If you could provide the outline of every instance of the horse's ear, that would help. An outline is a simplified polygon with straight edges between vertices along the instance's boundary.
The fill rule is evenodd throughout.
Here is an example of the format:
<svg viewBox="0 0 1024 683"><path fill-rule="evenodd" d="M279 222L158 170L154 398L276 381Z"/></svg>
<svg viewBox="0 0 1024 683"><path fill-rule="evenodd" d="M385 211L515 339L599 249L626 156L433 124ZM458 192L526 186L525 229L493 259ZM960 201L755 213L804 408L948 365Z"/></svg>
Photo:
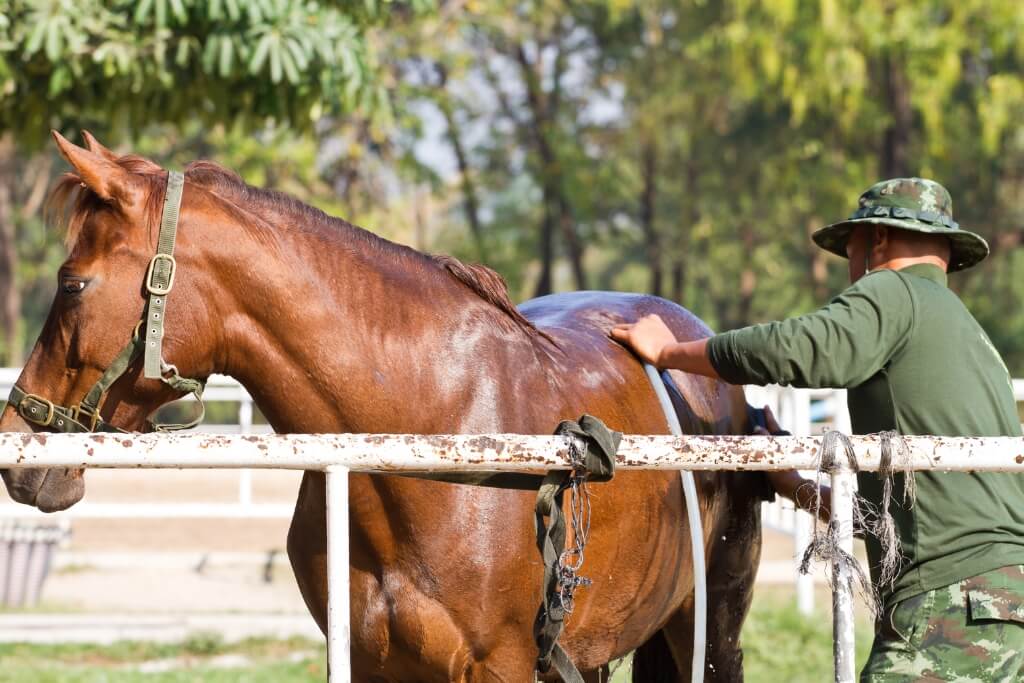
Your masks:
<svg viewBox="0 0 1024 683"><path fill-rule="evenodd" d="M66 160L73 166L82 183L104 200L124 205L131 204L141 186L138 178L115 162L101 155L75 145L66 139L58 131L52 131L57 147Z"/></svg>
<svg viewBox="0 0 1024 683"><path fill-rule="evenodd" d="M90 151L103 157L111 161L115 161L120 157L116 153L109 149L99 142L97 138L88 131L83 129L82 136L86 144L86 148Z"/></svg>

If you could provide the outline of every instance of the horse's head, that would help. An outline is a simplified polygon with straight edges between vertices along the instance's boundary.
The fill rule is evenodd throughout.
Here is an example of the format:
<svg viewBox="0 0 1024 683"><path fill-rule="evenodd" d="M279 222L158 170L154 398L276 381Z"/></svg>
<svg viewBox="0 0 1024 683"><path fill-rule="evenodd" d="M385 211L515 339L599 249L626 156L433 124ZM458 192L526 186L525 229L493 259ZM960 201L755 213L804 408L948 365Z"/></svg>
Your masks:
<svg viewBox="0 0 1024 683"><path fill-rule="evenodd" d="M195 256L185 224L202 220L202 208L190 210L187 201L182 204L174 258L155 259L169 175L153 162L134 156L117 157L86 133L87 149L76 146L55 132L56 145L75 171L62 177L52 196L53 205L61 206L67 226L68 257L57 274L57 290L48 317L7 407L0 416L0 431L40 432L139 431L146 429L147 418L156 408L185 394L191 387L174 379L209 376L213 349L209 331L209 309L204 303L204 275L195 269ZM12 498L46 511L66 509L85 495L82 469L11 469L1 473ZM158 332L162 340L153 344Z"/></svg>

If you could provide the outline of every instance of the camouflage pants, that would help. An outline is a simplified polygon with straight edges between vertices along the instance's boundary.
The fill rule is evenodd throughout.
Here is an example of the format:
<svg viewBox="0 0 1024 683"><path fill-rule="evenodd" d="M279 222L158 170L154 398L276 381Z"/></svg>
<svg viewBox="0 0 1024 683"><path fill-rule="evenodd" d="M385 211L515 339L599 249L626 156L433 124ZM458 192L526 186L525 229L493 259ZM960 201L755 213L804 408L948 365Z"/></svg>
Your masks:
<svg viewBox="0 0 1024 683"><path fill-rule="evenodd" d="M877 629L869 659L861 675L861 683L887 683L921 681L955 681L959 683L988 683L1024 680L1024 566L1012 566L987 572L960 582L908 598L886 608Z"/></svg>

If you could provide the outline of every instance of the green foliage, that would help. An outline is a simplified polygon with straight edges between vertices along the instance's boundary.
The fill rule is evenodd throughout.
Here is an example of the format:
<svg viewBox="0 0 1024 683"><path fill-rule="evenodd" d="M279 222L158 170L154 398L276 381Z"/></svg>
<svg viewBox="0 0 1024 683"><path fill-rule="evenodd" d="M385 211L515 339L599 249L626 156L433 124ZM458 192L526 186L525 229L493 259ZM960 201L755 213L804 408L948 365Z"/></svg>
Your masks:
<svg viewBox="0 0 1024 683"><path fill-rule="evenodd" d="M505 273L519 297L530 296L536 282L547 186L554 171L570 227L556 234L555 287L571 289L569 233L586 245L582 258L591 287L654 291L678 300L719 329L795 314L819 305L845 284L845 262L818 252L808 239L813 230L850 214L860 191L887 175L933 176L952 190L959 222L989 238L994 254L982 267L951 279L992 333L1015 375L1024 374L1022 264L1014 255L1024 243L1024 215L1019 198L1024 190L1024 80L1022 76L1024 13L1014 1L923 2L771 0L766 2L670 0L637 4L611 0L581 3L537 0L504 12L499 3L469 2L467 12L417 21L414 35L393 38L407 59L446 66L446 87L420 74L405 96L450 112L450 125L467 140L468 171L481 205L485 259ZM462 211L446 213L443 247L476 257ZM516 63L520 47L533 66L546 119L539 123L529 95L530 75ZM554 151L555 165L544 164L534 143L540 129ZM465 184L452 180L443 192L455 202Z"/></svg>
<svg viewBox="0 0 1024 683"><path fill-rule="evenodd" d="M589 287L656 292L677 300L719 329L795 314L822 303L845 284L845 263L813 248L812 230L849 214L860 191L887 174L933 176L952 191L958 221L990 239L994 254L984 265L950 280L985 325L1016 376L1024 375L1024 296L1020 245L1024 244L1024 76L1024 14L1012 0L947 2L855 0L597 1L534 0L517 4L478 0L432 13L429 1L316 3L306 0L17 1L0 16L0 123L32 142L50 125L70 124L134 136L130 148L177 168L198 156L219 160L252 182L288 191L324 209L421 249L448 252L497 267L519 300L536 294L548 269L551 288ZM46 307L52 283L35 278L52 271L53 254L35 217L26 216L22 261L30 317Z"/></svg>
<svg viewBox="0 0 1024 683"><path fill-rule="evenodd" d="M387 116L387 96L367 40L367 30L399 5L393 2L335 3L305 0L6 0L0 13L0 130L16 130L21 143L42 141L49 128L89 123L99 130L137 130L152 122L225 121L240 119L257 123L270 118L304 129L323 113L358 111ZM428 0L415 1L412 10L430 9Z"/></svg>
<svg viewBox="0 0 1024 683"><path fill-rule="evenodd" d="M752 681L785 681L793 683L808 683L831 680L833 672L831 619L823 607L812 617L805 617L796 610L793 600L784 598L768 586L759 586L749 615L744 625L741 638L744 654L745 679ZM858 617L855 639L857 671L866 662L873 635L871 620L861 613ZM819 592L819 605L828 606L828 592Z"/></svg>

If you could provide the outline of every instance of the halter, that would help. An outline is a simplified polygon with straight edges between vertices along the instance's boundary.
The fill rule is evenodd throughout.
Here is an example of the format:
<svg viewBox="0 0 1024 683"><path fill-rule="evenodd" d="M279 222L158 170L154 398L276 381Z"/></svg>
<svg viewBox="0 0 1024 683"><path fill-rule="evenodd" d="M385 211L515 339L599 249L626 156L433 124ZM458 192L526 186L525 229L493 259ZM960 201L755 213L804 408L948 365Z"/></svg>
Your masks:
<svg viewBox="0 0 1024 683"><path fill-rule="evenodd" d="M159 379L177 392L195 395L201 406L199 417L186 424L156 424L147 420L155 431L177 431L194 427L202 421L205 411L201 400L206 381L182 377L175 366L164 361L162 355L166 302L175 282L176 264L173 254L184 184L184 174L176 172L169 172L156 253L148 266L145 282L147 301L143 319L138 323L129 342L79 403L70 407L58 405L40 396L28 393L15 384L7 401L25 421L63 433L127 432L101 419L100 409L110 389L140 355L144 355L144 378Z"/></svg>

